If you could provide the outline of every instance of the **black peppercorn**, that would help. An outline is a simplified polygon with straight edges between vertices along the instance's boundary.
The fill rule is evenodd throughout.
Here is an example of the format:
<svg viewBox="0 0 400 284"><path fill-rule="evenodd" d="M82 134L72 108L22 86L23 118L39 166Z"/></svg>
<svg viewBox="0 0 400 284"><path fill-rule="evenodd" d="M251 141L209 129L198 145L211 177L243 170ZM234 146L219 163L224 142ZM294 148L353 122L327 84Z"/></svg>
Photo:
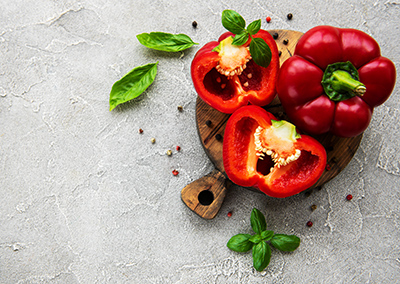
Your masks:
<svg viewBox="0 0 400 284"><path fill-rule="evenodd" d="M197 28L197 23L198 22L194 21L192 23L193 28Z"/></svg>
<svg viewBox="0 0 400 284"><path fill-rule="evenodd" d="M218 139L218 141L222 139L222 135L220 134L216 134L215 137L217 141Z"/></svg>
<svg viewBox="0 0 400 284"><path fill-rule="evenodd" d="M283 40L283 44L287 45L289 41L290 40L287 39Z"/></svg>
<svg viewBox="0 0 400 284"><path fill-rule="evenodd" d="M273 36L274 39L278 39L279 36L278 33L274 33Z"/></svg>
<svg viewBox="0 0 400 284"><path fill-rule="evenodd" d="M287 16L288 20L290 20L294 17L293 16L290 12Z"/></svg>
<svg viewBox="0 0 400 284"><path fill-rule="evenodd" d="M282 52L280 50L278 54L279 54L279 58L281 56Z"/></svg>
<svg viewBox="0 0 400 284"><path fill-rule="evenodd" d="M212 123L211 120L208 120L204 123L209 127L210 127Z"/></svg>

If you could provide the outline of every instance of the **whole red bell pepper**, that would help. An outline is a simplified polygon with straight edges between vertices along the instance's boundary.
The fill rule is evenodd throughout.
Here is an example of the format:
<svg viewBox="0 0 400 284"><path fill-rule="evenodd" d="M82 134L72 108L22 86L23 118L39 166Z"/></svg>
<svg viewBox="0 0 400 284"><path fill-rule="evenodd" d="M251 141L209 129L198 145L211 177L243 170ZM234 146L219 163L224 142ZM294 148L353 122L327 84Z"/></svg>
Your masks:
<svg viewBox="0 0 400 284"><path fill-rule="evenodd" d="M227 32L220 36L219 40L210 42L203 46L196 54L191 65L191 74L194 87L199 96L209 105L220 112L227 113L232 113L240 107L250 103L256 105L263 106L268 104L272 101L276 94L276 83L279 67L279 56L276 44L271 35L266 30L261 30L252 37L264 39L272 51L271 61L267 68L262 67L257 65L251 58L249 50L250 38L243 46L235 46L231 44L234 34ZM218 51L212 51L217 46L222 48Z"/></svg>
<svg viewBox="0 0 400 284"><path fill-rule="evenodd" d="M223 145L223 161L225 172L230 180L240 186L257 188L269 196L282 198L294 195L310 187L318 181L326 166L327 157L324 147L316 140L310 136L298 134L294 125L285 121L279 121L270 113L258 106L244 106L233 113L228 120L225 130Z"/></svg>
<svg viewBox="0 0 400 284"><path fill-rule="evenodd" d="M379 45L373 38L361 31L354 29L345 29L328 26L317 26L304 34L298 42L293 56L284 62L279 73L277 90L279 98L290 120L300 129L311 134L320 134L329 132L342 137L353 137L362 133L369 125L374 108L387 100L394 88L396 77L395 65L388 59L381 56Z"/></svg>

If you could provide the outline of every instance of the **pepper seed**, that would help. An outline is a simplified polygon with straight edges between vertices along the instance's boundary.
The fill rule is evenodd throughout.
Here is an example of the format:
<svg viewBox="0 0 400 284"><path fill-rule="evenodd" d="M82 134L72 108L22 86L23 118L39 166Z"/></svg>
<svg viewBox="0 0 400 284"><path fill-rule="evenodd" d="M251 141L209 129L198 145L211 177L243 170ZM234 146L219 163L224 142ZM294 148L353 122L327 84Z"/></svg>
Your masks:
<svg viewBox="0 0 400 284"><path fill-rule="evenodd" d="M279 51L279 54L278 52L279 58L281 56L282 52L283 51Z"/></svg>
<svg viewBox="0 0 400 284"><path fill-rule="evenodd" d="M180 105L177 107L178 111L182 112L183 111L183 107Z"/></svg>
<svg viewBox="0 0 400 284"><path fill-rule="evenodd" d="M218 141L222 139L222 135L220 134L216 134L215 137L217 141L218 139Z"/></svg>
<svg viewBox="0 0 400 284"><path fill-rule="evenodd" d="M212 123L211 120L208 120L204 123L209 127L213 124Z"/></svg>
<svg viewBox="0 0 400 284"><path fill-rule="evenodd" d="M274 39L278 39L279 36L278 33L274 33L273 36Z"/></svg>
<svg viewBox="0 0 400 284"><path fill-rule="evenodd" d="M141 134L143 133L143 129L140 128L139 131L140 135Z"/></svg>
<svg viewBox="0 0 400 284"><path fill-rule="evenodd" d="M153 145L156 141L156 139L155 138L151 138L151 142Z"/></svg>
<svg viewBox="0 0 400 284"><path fill-rule="evenodd" d="M317 205L313 204L312 206L311 204L311 210L314 211L317 209Z"/></svg>
<svg viewBox="0 0 400 284"><path fill-rule="evenodd" d="M291 14L290 12L287 16L287 19L290 20L293 18L292 12Z"/></svg>
<svg viewBox="0 0 400 284"><path fill-rule="evenodd" d="M197 28L197 24L198 25L196 21L193 21L192 24L193 28Z"/></svg>
<svg viewBox="0 0 400 284"><path fill-rule="evenodd" d="M172 154L172 151L171 150L167 150L166 154L169 156L173 155Z"/></svg>
<svg viewBox="0 0 400 284"><path fill-rule="evenodd" d="M290 40L287 39L283 40L283 44L287 45L289 41Z"/></svg>

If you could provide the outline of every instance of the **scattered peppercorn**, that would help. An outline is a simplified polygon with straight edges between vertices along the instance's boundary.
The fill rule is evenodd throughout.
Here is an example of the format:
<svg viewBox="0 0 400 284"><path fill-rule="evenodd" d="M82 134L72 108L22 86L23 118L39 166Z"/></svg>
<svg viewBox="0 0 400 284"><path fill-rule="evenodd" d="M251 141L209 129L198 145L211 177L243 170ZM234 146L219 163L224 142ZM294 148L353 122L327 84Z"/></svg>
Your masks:
<svg viewBox="0 0 400 284"><path fill-rule="evenodd" d="M183 111L183 107L180 105L177 107L178 111L182 112Z"/></svg>
<svg viewBox="0 0 400 284"><path fill-rule="evenodd" d="M313 222L311 221L309 221L305 224L309 227L312 227L313 226Z"/></svg>
<svg viewBox="0 0 400 284"><path fill-rule="evenodd" d="M153 145L156 141L156 139L155 138L151 138L151 143L153 143Z"/></svg>
<svg viewBox="0 0 400 284"><path fill-rule="evenodd" d="M227 216L230 217L232 216L232 212L231 211L227 213Z"/></svg>
<svg viewBox="0 0 400 284"><path fill-rule="evenodd" d="M173 175L176 176L180 173L178 171L174 169L172 172Z"/></svg>
<svg viewBox="0 0 400 284"><path fill-rule="evenodd" d="M291 20L293 17L292 13L289 13L287 16L288 20Z"/></svg>
<svg viewBox="0 0 400 284"><path fill-rule="evenodd" d="M167 150L166 154L169 156L173 155L172 154L172 151L171 150Z"/></svg>
<svg viewBox="0 0 400 284"><path fill-rule="evenodd" d="M283 51L279 51L278 55L279 53L279 58L281 56L282 52Z"/></svg>
<svg viewBox="0 0 400 284"><path fill-rule="evenodd" d="M313 204L312 206L311 204L311 210L314 211L317 209L317 205Z"/></svg>
<svg viewBox="0 0 400 284"><path fill-rule="evenodd" d="M287 39L283 40L283 44L287 45L289 41L290 40Z"/></svg>
<svg viewBox="0 0 400 284"><path fill-rule="evenodd" d="M266 17L267 24L268 23L270 23L271 19L272 18L268 16L269 17Z"/></svg>
<svg viewBox="0 0 400 284"><path fill-rule="evenodd" d="M181 150L181 147L180 146L176 146L176 150L179 151Z"/></svg>
<svg viewBox="0 0 400 284"><path fill-rule="evenodd" d="M332 168L331 167L328 163L326 166L326 170L328 171Z"/></svg>
<svg viewBox="0 0 400 284"><path fill-rule="evenodd" d="M353 196L350 194L349 193L346 197L346 198L348 201L352 200Z"/></svg>
<svg viewBox="0 0 400 284"><path fill-rule="evenodd" d="M278 33L274 33L273 36L274 39L278 39L279 35Z"/></svg>
<svg viewBox="0 0 400 284"><path fill-rule="evenodd" d="M222 135L220 134L216 134L215 137L217 141L218 139L218 141L222 139Z"/></svg>
<svg viewBox="0 0 400 284"><path fill-rule="evenodd" d="M193 21L192 24L193 28L197 28L197 24L198 25L196 21Z"/></svg>
<svg viewBox="0 0 400 284"><path fill-rule="evenodd" d="M311 190L307 190L308 191L305 191L304 195L306 196L304 197L309 197L311 195L312 191Z"/></svg>
<svg viewBox="0 0 400 284"><path fill-rule="evenodd" d="M213 124L212 123L211 120L208 120L204 123L209 127Z"/></svg>
<svg viewBox="0 0 400 284"><path fill-rule="evenodd" d="M141 134L143 133L143 129L140 128L139 131L140 135Z"/></svg>

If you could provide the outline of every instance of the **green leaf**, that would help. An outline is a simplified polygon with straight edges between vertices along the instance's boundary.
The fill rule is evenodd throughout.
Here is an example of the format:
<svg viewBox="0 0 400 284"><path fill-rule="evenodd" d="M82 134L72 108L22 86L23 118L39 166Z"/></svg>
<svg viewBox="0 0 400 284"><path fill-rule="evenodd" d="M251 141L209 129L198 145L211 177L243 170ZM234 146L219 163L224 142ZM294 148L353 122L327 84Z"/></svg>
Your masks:
<svg viewBox="0 0 400 284"><path fill-rule="evenodd" d="M144 33L137 35L137 38L141 44L149 48L162 51L171 52L176 52L184 50L198 43L193 42L191 38L184 34L174 34L159 32L153 32L149 33Z"/></svg>
<svg viewBox="0 0 400 284"><path fill-rule="evenodd" d="M251 242L255 244L257 244L262 241L262 238L260 234L255 234L257 235L253 235L249 240Z"/></svg>
<svg viewBox="0 0 400 284"><path fill-rule="evenodd" d="M264 231L266 230L267 224L266 226L266 221L264 216L258 209L254 208L251 213L251 226L254 232L258 234L260 234Z"/></svg>
<svg viewBox="0 0 400 284"><path fill-rule="evenodd" d="M266 230L262 232L261 235L262 240L267 241L271 240L274 234L274 232L269 230Z"/></svg>
<svg viewBox="0 0 400 284"><path fill-rule="evenodd" d="M232 45L235 45L240 46L244 44L248 41L249 37L249 33L246 31L245 31L241 33L236 35L235 36L233 40Z"/></svg>
<svg viewBox="0 0 400 284"><path fill-rule="evenodd" d="M247 30L251 35L255 35L260 29L261 27L261 19L254 21L247 26Z"/></svg>
<svg viewBox="0 0 400 284"><path fill-rule="evenodd" d="M235 34L239 34L243 32L245 28L246 23L242 16L236 12L232 10L224 10L222 13L222 18L221 16L222 21L222 25L229 31Z"/></svg>
<svg viewBox="0 0 400 284"><path fill-rule="evenodd" d="M250 45L250 53L255 63L261 66L267 68L271 61L271 56L272 56L270 48L265 41L261 38L252 38Z"/></svg>
<svg viewBox="0 0 400 284"><path fill-rule="evenodd" d="M265 242L261 242L254 246L253 247L252 253L253 259L253 265L256 270L260 272L264 270L269 264L271 256L271 250L269 245Z"/></svg>
<svg viewBox="0 0 400 284"><path fill-rule="evenodd" d="M299 246L300 244L300 240L297 236L293 235L277 234L275 234L271 240L271 244L276 248L282 251L292 251L296 250Z"/></svg>
<svg viewBox="0 0 400 284"><path fill-rule="evenodd" d="M230 249L237 252L244 252L248 251L252 248L253 244L253 243L248 240L252 237L250 234L238 234L234 236L228 241L227 246Z"/></svg>
<svg viewBox="0 0 400 284"><path fill-rule="evenodd" d="M110 103L110 112L118 105L124 103L133 99L137 97L143 93L153 82L157 73L157 68L158 62L140 66L135 68L128 73L113 85L110 94L109 105Z"/></svg>

